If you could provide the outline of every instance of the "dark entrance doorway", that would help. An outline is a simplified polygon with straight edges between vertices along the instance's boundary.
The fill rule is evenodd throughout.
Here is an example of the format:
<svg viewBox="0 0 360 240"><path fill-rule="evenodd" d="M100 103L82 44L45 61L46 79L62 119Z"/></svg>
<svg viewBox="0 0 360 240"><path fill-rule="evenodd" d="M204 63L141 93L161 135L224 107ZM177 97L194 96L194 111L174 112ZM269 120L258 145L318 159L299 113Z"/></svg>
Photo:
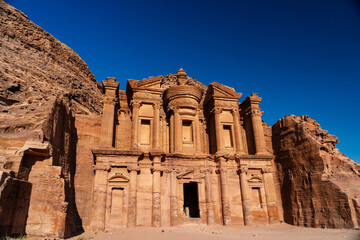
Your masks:
<svg viewBox="0 0 360 240"><path fill-rule="evenodd" d="M186 208L188 208L189 212L189 217L194 218L199 218L200 216L199 211L199 207L198 188L198 184L195 182L191 182L189 183L185 183L183 184L184 200L184 210L186 213Z"/></svg>

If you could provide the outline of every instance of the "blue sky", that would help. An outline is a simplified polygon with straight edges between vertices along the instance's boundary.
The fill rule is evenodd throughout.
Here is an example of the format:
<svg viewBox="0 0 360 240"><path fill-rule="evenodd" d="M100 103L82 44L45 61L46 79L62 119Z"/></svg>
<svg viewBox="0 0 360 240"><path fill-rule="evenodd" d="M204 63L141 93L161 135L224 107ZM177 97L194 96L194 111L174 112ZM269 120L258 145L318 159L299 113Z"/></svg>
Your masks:
<svg viewBox="0 0 360 240"><path fill-rule="evenodd" d="M272 126L277 120L288 114L308 115L318 121L324 129L339 137L340 142L337 146L343 153L360 163L360 119L358 94L360 90L360 2L353 0L290 0L213 1L209 0L175 1L123 1L119 0L81 1L8 0L8 2L28 15L31 20L76 51L87 64L100 82L108 76L116 77L120 84L120 89L125 89L127 79L141 79L152 76L174 73L181 67L191 76L207 85L214 81L233 87L244 94L241 101L252 92L258 92L263 99L261 107L264 112L263 119Z"/></svg>

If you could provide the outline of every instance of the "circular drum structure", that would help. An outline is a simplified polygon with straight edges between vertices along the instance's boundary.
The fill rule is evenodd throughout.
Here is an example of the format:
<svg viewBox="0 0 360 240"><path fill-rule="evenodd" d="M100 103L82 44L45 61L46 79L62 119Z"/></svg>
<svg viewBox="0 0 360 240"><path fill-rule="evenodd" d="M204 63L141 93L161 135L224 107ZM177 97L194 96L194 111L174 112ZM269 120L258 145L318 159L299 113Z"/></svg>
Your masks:
<svg viewBox="0 0 360 240"><path fill-rule="evenodd" d="M203 90L195 86L189 85L178 85L169 88L166 90L164 95L165 97L165 101L168 107L169 108L174 107L197 108L203 93Z"/></svg>

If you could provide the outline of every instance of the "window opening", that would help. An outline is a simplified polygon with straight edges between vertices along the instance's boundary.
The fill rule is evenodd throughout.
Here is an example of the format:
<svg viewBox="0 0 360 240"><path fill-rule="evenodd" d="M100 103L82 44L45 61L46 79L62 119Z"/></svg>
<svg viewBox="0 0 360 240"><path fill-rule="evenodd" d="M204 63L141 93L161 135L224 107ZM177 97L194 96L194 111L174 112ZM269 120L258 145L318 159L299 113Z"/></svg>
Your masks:
<svg viewBox="0 0 360 240"><path fill-rule="evenodd" d="M225 148L229 148L233 147L232 134L231 130L231 126L229 125L224 125L223 128L224 136L224 140Z"/></svg>
<svg viewBox="0 0 360 240"><path fill-rule="evenodd" d="M183 142L185 143L189 143L193 142L193 136L192 125L192 121L188 120L185 120L181 123L183 123Z"/></svg>
<svg viewBox="0 0 360 240"><path fill-rule="evenodd" d="M148 145L150 145L150 120L142 119L141 122L141 129L140 133L141 135L140 140L141 144Z"/></svg>

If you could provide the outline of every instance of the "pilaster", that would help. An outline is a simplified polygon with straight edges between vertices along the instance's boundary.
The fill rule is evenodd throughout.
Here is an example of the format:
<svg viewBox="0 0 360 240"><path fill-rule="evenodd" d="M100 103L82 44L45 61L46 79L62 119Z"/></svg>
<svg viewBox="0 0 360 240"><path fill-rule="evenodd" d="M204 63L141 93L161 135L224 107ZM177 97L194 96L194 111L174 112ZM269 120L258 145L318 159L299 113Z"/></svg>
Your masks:
<svg viewBox="0 0 360 240"><path fill-rule="evenodd" d="M222 156L219 156L218 159L219 165L219 169L217 170L220 175L221 193L222 212L223 214L223 223L226 227L227 226L231 225L231 216L230 205L228 197L227 175L226 159Z"/></svg>
<svg viewBox="0 0 360 240"><path fill-rule="evenodd" d="M269 167L265 167L267 168L262 168L262 172L264 181L265 195L266 199L266 203L268 211L268 216L269 224L279 223L279 211L277 205L277 200L276 196L274 183L273 172L271 168Z"/></svg>
<svg viewBox="0 0 360 240"><path fill-rule="evenodd" d="M153 105L154 112L153 123L153 140L152 147L153 149L158 150L160 149L160 105L161 107L160 103L156 102Z"/></svg>
<svg viewBox="0 0 360 240"><path fill-rule="evenodd" d="M205 173L205 195L206 199L207 217L207 224L210 225L214 225L215 222L214 207L212 196L212 189L211 176L212 170L210 169L204 169L200 171L202 172L200 173Z"/></svg>
<svg viewBox="0 0 360 240"><path fill-rule="evenodd" d="M95 177L93 193L93 202L92 208L93 210L91 216L91 221L90 225L92 230L95 231L104 231L105 229L106 202L107 194L108 172L111 168L107 165L102 164L98 164L94 166L95 173Z"/></svg>
<svg viewBox="0 0 360 240"><path fill-rule="evenodd" d="M128 215L127 226L130 227L136 227L136 220L137 210L136 212L137 206L137 173L139 170L140 169L136 166L128 166L128 170L130 173L129 192L128 211Z"/></svg>
<svg viewBox="0 0 360 240"><path fill-rule="evenodd" d="M116 78L112 78L108 77L106 81L103 81L103 86L105 90L105 95L103 101L103 109L101 126L100 143L103 146L114 147L114 138L115 116L115 107L118 100L117 97L117 93L119 84L120 83L116 82Z"/></svg>
<svg viewBox="0 0 360 240"><path fill-rule="evenodd" d="M216 140L217 152L221 152L223 151L222 134L221 135L222 131L221 126L220 115L222 111L222 109L217 107L213 109L214 116L215 122L215 128Z"/></svg>
<svg viewBox="0 0 360 240"><path fill-rule="evenodd" d="M244 219L244 224L247 225L251 225L252 223L251 204L251 196L249 190L249 188L247 178L247 174L248 170L247 167L240 167L238 170L240 174L240 178L241 192L243 209Z"/></svg>
<svg viewBox="0 0 360 240"><path fill-rule="evenodd" d="M238 109L233 109L232 112L234 124L234 130L235 140L235 144L236 152L239 154L244 154L243 144L242 143L242 138L240 128L240 117Z"/></svg>
<svg viewBox="0 0 360 240"><path fill-rule="evenodd" d="M138 132L139 118L139 114L140 102L136 100L132 100L131 102L132 110L132 116L131 135L131 148L138 148Z"/></svg>

